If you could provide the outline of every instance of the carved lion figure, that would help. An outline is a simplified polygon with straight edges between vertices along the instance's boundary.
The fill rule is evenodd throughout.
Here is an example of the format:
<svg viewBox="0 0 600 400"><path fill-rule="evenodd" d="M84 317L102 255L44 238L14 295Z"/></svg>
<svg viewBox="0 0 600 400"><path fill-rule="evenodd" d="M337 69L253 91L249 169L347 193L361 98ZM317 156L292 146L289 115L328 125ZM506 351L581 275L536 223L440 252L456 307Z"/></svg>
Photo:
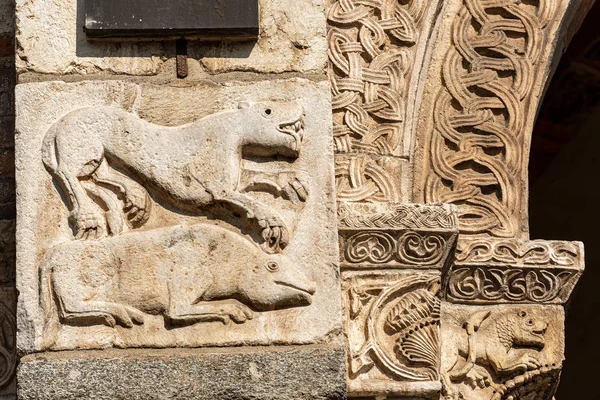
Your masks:
<svg viewBox="0 0 600 400"><path fill-rule="evenodd" d="M266 251L280 251L289 242L289 234L281 219L267 207L247 196L239 186L242 154L264 157L280 156L294 159L299 156L303 137L303 108L295 102L241 103L238 109L213 114L187 125L172 127L155 125L121 109L110 107L82 108L65 115L50 128L44 139L42 152L44 165L58 181L70 202L71 220L77 238L98 238L104 235L103 228L104 224L111 235L119 233L122 226L118 200L122 200L122 210L131 226L137 227L147 220L151 202L144 186L152 187L176 208L190 212L198 212L210 205L223 204L244 218L253 221L266 245ZM286 192L295 191L301 201L306 198L306 188L294 177L290 177ZM107 211L105 224L93 201ZM125 172L119 173L109 166Z"/></svg>
<svg viewBox="0 0 600 400"><path fill-rule="evenodd" d="M537 369L543 366L538 355L545 345L545 334L549 324L532 316L525 310L514 310L502 312L491 317L491 311L485 310L474 314L458 329L454 332L454 347L450 352L456 356L456 361L452 368L444 374L444 383L446 387L446 399L461 399L451 389L452 383L464 383L474 389L487 387L491 385L493 381L489 371L493 372L497 377L521 374L529 370Z"/></svg>

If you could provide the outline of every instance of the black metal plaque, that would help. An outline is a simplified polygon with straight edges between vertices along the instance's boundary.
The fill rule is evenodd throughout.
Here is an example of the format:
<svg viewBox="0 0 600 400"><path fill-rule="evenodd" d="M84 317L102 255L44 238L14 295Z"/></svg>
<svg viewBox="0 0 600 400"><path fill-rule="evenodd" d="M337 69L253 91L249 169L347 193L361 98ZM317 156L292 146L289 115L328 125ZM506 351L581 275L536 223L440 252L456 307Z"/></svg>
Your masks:
<svg viewBox="0 0 600 400"><path fill-rule="evenodd" d="M258 9L258 0L85 0L85 33L90 38L138 38L150 37L154 38L183 36L210 39L235 38L250 38L257 37L259 32Z"/></svg>

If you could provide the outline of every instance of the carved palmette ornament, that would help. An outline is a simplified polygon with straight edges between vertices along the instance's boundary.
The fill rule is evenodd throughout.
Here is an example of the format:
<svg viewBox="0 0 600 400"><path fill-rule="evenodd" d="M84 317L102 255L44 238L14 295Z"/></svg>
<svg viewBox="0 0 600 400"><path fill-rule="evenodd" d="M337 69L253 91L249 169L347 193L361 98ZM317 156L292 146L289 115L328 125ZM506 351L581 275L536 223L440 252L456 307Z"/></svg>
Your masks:
<svg viewBox="0 0 600 400"><path fill-rule="evenodd" d="M458 205L461 231L470 234L489 234L500 237L519 236L522 193L518 190L526 163L524 149L528 139L528 115L530 107L536 107L538 99L531 95L544 61L543 52L548 43L548 24L553 21L560 2L547 0L528 2L496 0L464 0L452 25L452 44L447 51L442 69L443 83L434 106L434 127L430 143L430 173L426 181L425 198L428 202L440 201Z"/></svg>
<svg viewBox="0 0 600 400"><path fill-rule="evenodd" d="M469 241L459 241L456 253L456 260L448 273L446 294L450 301L468 303L499 303L518 302L541 303L566 303L584 268L583 245L577 242L478 239Z"/></svg>
<svg viewBox="0 0 600 400"><path fill-rule="evenodd" d="M439 335L440 301L437 296L440 282L438 273L426 273L421 275L377 272L370 273L346 272L343 277L347 310L349 314L348 329L350 343L349 366L350 379L361 379L361 375L368 374L374 368L388 379L400 381L428 381L437 379L439 359Z"/></svg>
<svg viewBox="0 0 600 400"><path fill-rule="evenodd" d="M427 3L421 0L401 2L394 0L365 1L357 0L339 0L332 3L328 11L328 36L330 69L329 74L333 97L332 104L334 115L334 144L336 153L344 156L336 157L336 177L339 199L345 201L400 201L400 192L396 177L398 160L391 159L400 156L406 156L403 122L405 118L409 75L413 68L414 53ZM390 157L375 159L372 155Z"/></svg>

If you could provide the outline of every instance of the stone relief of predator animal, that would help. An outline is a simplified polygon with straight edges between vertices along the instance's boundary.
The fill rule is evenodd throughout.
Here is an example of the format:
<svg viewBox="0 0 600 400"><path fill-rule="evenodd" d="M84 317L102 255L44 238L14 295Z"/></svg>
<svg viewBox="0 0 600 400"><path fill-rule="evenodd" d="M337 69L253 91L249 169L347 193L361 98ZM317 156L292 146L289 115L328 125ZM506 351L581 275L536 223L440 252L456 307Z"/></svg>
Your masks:
<svg viewBox="0 0 600 400"><path fill-rule="evenodd" d="M149 217L151 202L148 192L140 182L154 189L171 204L183 211L201 213L209 206L222 205L236 213L256 232L255 240L262 242L263 249L269 253L281 251L289 243L289 233L280 216L243 192L253 190L265 190L296 203L307 199L306 179L298 179L297 172L285 171L256 173L245 187L240 181L246 175L241 166L242 155L274 158L280 156L292 161L299 157L303 138L304 118L303 108L295 102L267 102L251 104L244 102L236 109L213 114L187 125L172 127L155 125L121 109L110 107L84 108L73 111L63 117L50 128L44 139L42 153L45 166L58 182L68 199L71 212L70 219L76 238L91 239L120 234L126 221L133 228L143 225ZM128 176L116 171L108 166L118 165ZM104 216L100 215L94 202L106 211Z"/></svg>
<svg viewBox="0 0 600 400"><path fill-rule="evenodd" d="M466 384L466 389L475 391L494 386L498 383L519 375L523 375L528 371L537 370L543 367L540 355L546 344L545 336L548 324L524 310L517 310L513 309L492 315L492 311L486 310L474 314L460 327L454 327L451 341L453 345L448 351L456 360L453 366L442 375L445 391L445 400L457 400L473 398L483 398L478 395L474 397L466 397L455 389L457 385Z"/></svg>

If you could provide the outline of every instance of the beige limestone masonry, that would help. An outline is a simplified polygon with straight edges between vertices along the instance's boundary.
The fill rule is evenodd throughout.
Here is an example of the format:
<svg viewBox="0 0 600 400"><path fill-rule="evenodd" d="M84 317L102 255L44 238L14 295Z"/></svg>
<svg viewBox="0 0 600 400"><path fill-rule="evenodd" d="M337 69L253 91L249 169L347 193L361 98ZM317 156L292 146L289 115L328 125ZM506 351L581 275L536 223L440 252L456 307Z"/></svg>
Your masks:
<svg viewBox="0 0 600 400"><path fill-rule="evenodd" d="M331 124L328 85L299 79L253 83L231 82L225 86L201 85L186 88L130 84L125 82L37 83L18 85L17 155L18 229L19 348L24 352L47 350L117 347L194 347L212 345L300 344L337 341L341 322L333 182ZM167 98L176 111L159 106Z"/></svg>
<svg viewBox="0 0 600 400"><path fill-rule="evenodd" d="M45 74L94 74L103 73L147 76L173 72L175 41L157 42L142 42L128 41L114 42L88 41L83 30L84 21L83 0L17 0L17 68L19 72L35 72ZM204 70L211 73L234 71L249 71L265 73L297 72L306 73L325 73L327 58L327 49L325 19L325 6L323 0L260 0L260 34L257 41L234 43L205 43L189 41L190 68Z"/></svg>

